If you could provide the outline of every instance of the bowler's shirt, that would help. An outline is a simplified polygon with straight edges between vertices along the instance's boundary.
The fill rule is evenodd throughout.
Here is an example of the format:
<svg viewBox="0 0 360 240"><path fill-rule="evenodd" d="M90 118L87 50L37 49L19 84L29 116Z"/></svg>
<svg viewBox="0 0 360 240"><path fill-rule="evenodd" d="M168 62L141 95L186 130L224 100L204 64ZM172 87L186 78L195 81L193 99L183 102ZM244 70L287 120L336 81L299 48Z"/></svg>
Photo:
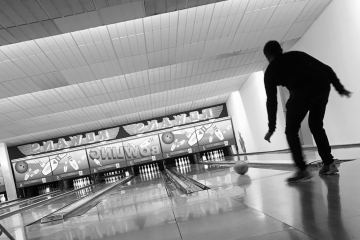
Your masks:
<svg viewBox="0 0 360 240"><path fill-rule="evenodd" d="M316 92L326 91L331 83L339 93L345 89L332 69L327 65L321 62L315 58L303 52L297 51L290 51L292 52L287 52L275 58L268 66L265 72L264 79L265 88L267 96L267 100L266 107L267 105L269 131L274 132L276 125L277 99L277 86L284 86L289 90L290 95L294 93L309 92L318 93Z"/></svg>

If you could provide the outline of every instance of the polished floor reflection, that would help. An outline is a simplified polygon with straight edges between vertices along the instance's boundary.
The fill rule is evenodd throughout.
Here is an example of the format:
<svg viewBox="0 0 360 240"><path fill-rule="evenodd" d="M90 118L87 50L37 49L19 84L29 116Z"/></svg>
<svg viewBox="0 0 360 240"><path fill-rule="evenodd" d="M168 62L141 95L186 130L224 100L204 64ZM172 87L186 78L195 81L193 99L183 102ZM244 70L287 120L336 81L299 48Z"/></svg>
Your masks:
<svg viewBox="0 0 360 240"><path fill-rule="evenodd" d="M210 190L197 192L189 195L179 193L169 196L163 180L160 176L145 179L137 177L125 186L119 186L97 199L91 207L85 211L75 214L63 222L52 224L35 224L24 226L30 222L28 213L14 215L10 218L0 220L16 239L135 239L159 240L164 239L211 240L248 240L252 239L269 240L296 239L343 240L360 239L360 200L358 176L360 169L360 159L340 164L340 175L320 177L317 173L317 169L312 169L314 177L308 182L290 185L284 180L292 174L292 168L250 168L248 173L242 176L235 173L231 167L225 167L198 165L193 165L185 171L188 176L210 187ZM54 202L49 206L42 209L49 209L62 204ZM38 211L35 208L32 217ZM0 239L7 239L2 235Z"/></svg>

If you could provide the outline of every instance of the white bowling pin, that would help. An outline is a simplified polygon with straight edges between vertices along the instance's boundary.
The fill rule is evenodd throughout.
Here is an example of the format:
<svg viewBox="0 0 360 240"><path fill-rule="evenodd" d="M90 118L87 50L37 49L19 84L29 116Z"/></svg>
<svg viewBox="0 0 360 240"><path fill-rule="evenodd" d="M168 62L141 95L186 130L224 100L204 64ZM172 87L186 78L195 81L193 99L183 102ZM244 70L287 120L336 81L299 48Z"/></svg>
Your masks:
<svg viewBox="0 0 360 240"><path fill-rule="evenodd" d="M174 151L177 145L178 139L175 139L175 140L171 146L170 151Z"/></svg>
<svg viewBox="0 0 360 240"><path fill-rule="evenodd" d="M56 157L51 159L50 158L51 166L51 167L53 171L58 167L59 163L59 162Z"/></svg>
<svg viewBox="0 0 360 240"><path fill-rule="evenodd" d="M212 124L209 124L202 126L194 132L196 132L196 134L193 134L197 136L197 141L199 141L204 137L205 133L206 132L208 128L210 128ZM195 137L195 141L191 141L194 142L192 145L188 144L191 146L194 145L196 142L195 143L196 139ZM190 142L190 138L189 141Z"/></svg>
<svg viewBox="0 0 360 240"><path fill-rule="evenodd" d="M223 142L224 138L223 133L221 131L215 124L213 127L213 130L215 130L215 134L221 142L222 140Z"/></svg>
<svg viewBox="0 0 360 240"><path fill-rule="evenodd" d="M188 145L191 146L195 145L197 142L197 134L195 133L197 130L195 132L191 134L188 141Z"/></svg>
<svg viewBox="0 0 360 240"><path fill-rule="evenodd" d="M102 166L101 162L97 159L95 159L93 160L96 165Z"/></svg>
<svg viewBox="0 0 360 240"><path fill-rule="evenodd" d="M47 175L51 173L51 171L52 171L50 162L47 162L44 167L42 171L42 174L46 176Z"/></svg>
<svg viewBox="0 0 360 240"><path fill-rule="evenodd" d="M79 170L79 168L78 164L74 159L69 156L69 162L71 166L72 166L74 170Z"/></svg>
<svg viewBox="0 0 360 240"><path fill-rule="evenodd" d="M31 177L38 174L40 171L39 169L36 169L33 171L32 172L30 175L30 177Z"/></svg>
<svg viewBox="0 0 360 240"><path fill-rule="evenodd" d="M29 169L26 173L24 177L24 179L25 181L29 179L31 175L32 170L30 167Z"/></svg>

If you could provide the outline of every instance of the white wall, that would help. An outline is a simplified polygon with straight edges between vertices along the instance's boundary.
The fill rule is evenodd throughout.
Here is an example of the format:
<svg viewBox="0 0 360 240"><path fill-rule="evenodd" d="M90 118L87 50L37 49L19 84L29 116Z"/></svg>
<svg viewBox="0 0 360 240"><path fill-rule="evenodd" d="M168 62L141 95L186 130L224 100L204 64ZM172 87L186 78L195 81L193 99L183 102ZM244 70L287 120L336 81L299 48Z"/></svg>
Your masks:
<svg viewBox="0 0 360 240"><path fill-rule="evenodd" d="M232 93L227 102L227 107L229 115L232 117L237 141L239 137L238 132L239 130L245 142L246 148L248 153L253 152L259 152L286 149L288 148L284 132L285 126L284 112L282 110L282 104L278 93L278 103L277 126L276 131L271 140L271 144L264 140L264 136L268 129L268 124L266 106L266 96L263 79L263 72L256 72L251 75L248 80L244 83L239 91ZM241 148L238 141L238 147L241 151Z"/></svg>
<svg viewBox="0 0 360 240"><path fill-rule="evenodd" d="M236 91L232 92L228 99L226 104L228 113L232 118L234 130L235 135L239 152L239 153L243 153L239 139L239 131L241 134L243 139L244 139L246 147L254 145L254 141L253 137L251 133L249 124L240 93L239 91ZM247 151L249 151L248 148Z"/></svg>
<svg viewBox="0 0 360 240"><path fill-rule="evenodd" d="M333 0L305 34L292 49L304 51L308 53L329 65L333 68L346 88L353 92L353 96L349 99L340 97L334 89L331 93L324 122L326 130L328 134L331 145L344 144L360 143L360 73L359 69L360 63L360 0Z"/></svg>
<svg viewBox="0 0 360 240"><path fill-rule="evenodd" d="M13 200L17 198L16 189L15 183L11 166L11 163L8 154L7 147L5 143L0 143L0 167L1 165L0 171L2 171L3 180L4 180L7 197L8 200Z"/></svg>

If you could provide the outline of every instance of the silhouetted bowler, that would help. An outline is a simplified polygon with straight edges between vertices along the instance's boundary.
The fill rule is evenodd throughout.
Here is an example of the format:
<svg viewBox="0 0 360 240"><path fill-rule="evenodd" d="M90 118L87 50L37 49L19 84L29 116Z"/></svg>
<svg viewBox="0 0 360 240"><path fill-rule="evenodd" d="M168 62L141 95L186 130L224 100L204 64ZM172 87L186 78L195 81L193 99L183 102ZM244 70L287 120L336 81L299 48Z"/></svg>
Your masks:
<svg viewBox="0 0 360 240"><path fill-rule="evenodd" d="M270 41L265 44L263 51L269 63L264 76L264 81L267 98L268 125L269 129L265 136L265 140L269 141L275 130L276 124L277 100L277 86L284 86L289 90L290 96L286 104L286 125L285 134L295 163L298 169L294 176L288 179L288 182L295 182L305 180L311 178L311 174L307 171L298 134L302 121L309 111L309 127L316 143L319 154L323 162L323 166L318 173L326 175L335 174L339 171L334 162L334 158L331 153L331 148L323 125L323 121L329 96L331 83L340 95L350 97L351 93L344 88L332 68L313 57L303 52L297 51L284 52L277 41Z"/></svg>

